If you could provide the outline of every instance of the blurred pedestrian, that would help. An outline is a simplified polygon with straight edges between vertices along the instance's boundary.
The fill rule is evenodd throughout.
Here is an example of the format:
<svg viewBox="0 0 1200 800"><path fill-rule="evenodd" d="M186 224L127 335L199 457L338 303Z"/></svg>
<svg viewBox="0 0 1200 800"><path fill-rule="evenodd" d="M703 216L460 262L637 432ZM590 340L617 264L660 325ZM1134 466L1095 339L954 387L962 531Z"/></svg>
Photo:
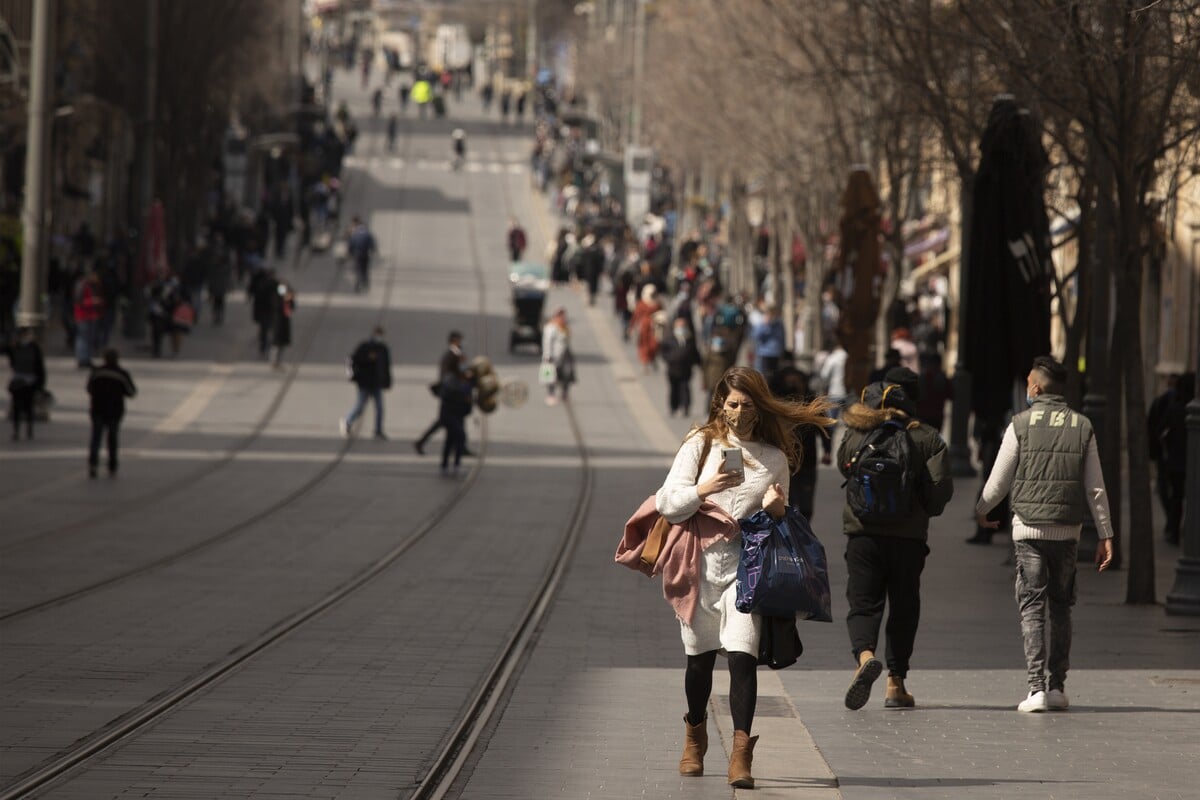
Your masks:
<svg viewBox="0 0 1200 800"><path fill-rule="evenodd" d="M429 387L434 395L440 398L442 388L447 381L447 376L451 374L458 375L466 368L466 358L463 349L464 338L462 333L456 330L451 330L448 335L447 348L440 358L438 368L438 380ZM439 403L439 414L427 429L414 443L414 449L423 456L425 443L444 425ZM464 440L464 455L472 455L469 451Z"/></svg>
<svg viewBox="0 0 1200 800"><path fill-rule="evenodd" d="M1005 495L1011 495L1013 536L1016 562L1016 589L1027 668L1028 696L1016 706L1019 712L1066 711L1070 704L1065 689L1071 643L1071 609L1076 597L1077 548L1086 512L1089 508L1099 536L1095 559L1099 572L1109 568L1113 557L1112 530L1106 490L1092 426L1088 418L1067 406L1062 395L1067 379L1066 369L1052 357L1037 357L1027 377L1026 397L1030 408L1016 415L1008 426L992 473L976 506L977 525L994 529L999 525L985 516Z"/></svg>
<svg viewBox="0 0 1200 800"><path fill-rule="evenodd" d="M890 346L899 352L901 365L915 372L919 370L918 348L912 339L910 331L906 328L900 327L893 330Z"/></svg>
<svg viewBox="0 0 1200 800"><path fill-rule="evenodd" d="M78 280L74 288L73 315L75 327L74 350L77 366L81 368L90 368L96 351L100 325L104 309L103 291L98 275L94 269L89 268L85 275Z"/></svg>
<svg viewBox="0 0 1200 800"><path fill-rule="evenodd" d="M395 114L391 114L388 119L386 132L387 150L394 153L398 130L398 116Z"/></svg>
<svg viewBox="0 0 1200 800"><path fill-rule="evenodd" d="M445 476L457 475L466 449L466 436L465 421L471 410L472 404L472 370L468 369L455 372L447 372L443 377L439 394L439 419L446 432L441 461L441 473Z"/></svg>
<svg viewBox="0 0 1200 800"><path fill-rule="evenodd" d="M356 215L352 221L352 226L347 243L348 253L354 262L355 270L355 292L361 292L369 289L369 274L372 256L377 252L377 246L375 238L361 218Z"/></svg>
<svg viewBox="0 0 1200 800"><path fill-rule="evenodd" d="M691 395L691 384L695 368L699 366L701 359L691 330L684 317L676 317L672 323L671 333L660 344L660 354L666 366L669 414L673 417L678 413L684 417L690 417Z"/></svg>
<svg viewBox="0 0 1200 800"><path fill-rule="evenodd" d="M377 325L370 338L360 343L351 355L349 367L351 381L357 385L357 398L355 404L347 416L339 422L342 434L348 436L365 407L368 398L374 403L375 413L374 438L378 440L387 440L383 429L384 409L382 392L392 387L392 376L389 349L384 341L384 329Z"/></svg>
<svg viewBox="0 0 1200 800"><path fill-rule="evenodd" d="M868 384L885 380L885 376L889 370L901 366L900 353L897 349L890 347L885 352L883 365L871 371L868 377Z"/></svg>
<svg viewBox="0 0 1200 800"><path fill-rule="evenodd" d="M763 309L763 316L760 322L752 329L751 334L754 351L754 366L769 381L773 375L786 349L786 332L782 321L778 315L778 308L773 304L766 304Z"/></svg>
<svg viewBox="0 0 1200 800"><path fill-rule="evenodd" d="M510 261L515 262L519 261L523 255L527 245L527 239L525 231L514 216L510 221L506 236L507 244L510 257Z"/></svg>
<svg viewBox="0 0 1200 800"><path fill-rule="evenodd" d="M225 309L225 302L231 277L230 254L220 233L213 234L211 257L207 261L207 282L212 311L213 325L218 326L223 324Z"/></svg>
<svg viewBox="0 0 1200 800"><path fill-rule="evenodd" d="M1160 492L1167 518L1163 539L1170 545L1179 545L1184 507L1187 466L1188 436L1186 422L1187 406L1195 396L1195 373L1186 373L1178 376L1175 383L1174 392L1163 410L1162 421L1158 433L1161 455L1156 468L1162 475L1160 480L1164 490Z"/></svg>
<svg viewBox="0 0 1200 800"><path fill-rule="evenodd" d="M811 522L815 512L815 492L818 474L818 459L821 464L828 465L832 463L832 442L823 425L805 423L795 427L791 433L799 445L802 456L799 468L791 474L788 496L790 505L801 513ZM779 399L809 404L817 399L811 388L809 375L794 366L789 354L785 354L770 386L773 395ZM818 454L818 439L822 453Z"/></svg>
<svg viewBox="0 0 1200 800"><path fill-rule="evenodd" d="M918 356L921 367L919 374L918 413L920 418L940 432L944 425L946 403L953 399L953 387L942 366L940 353L926 352Z"/></svg>
<svg viewBox="0 0 1200 800"><path fill-rule="evenodd" d="M563 402L567 401L571 384L576 380L574 356L570 344L570 332L565 308L557 307L543 328L542 353L543 363L552 365L555 372L555 380L547 385L546 404L551 405L557 404L561 398Z"/></svg>
<svg viewBox="0 0 1200 800"><path fill-rule="evenodd" d="M636 341L638 358L643 367L643 372L648 373L654 367L659 345L658 338L655 327L655 315L663 309L658 297L658 290L653 284L647 284L642 289L630 320L628 330L636 336Z"/></svg>
<svg viewBox="0 0 1200 800"><path fill-rule="evenodd" d="M147 309L150 325L152 355L156 358L161 356L163 337L170 339L172 356L178 356L180 350L183 333L187 330L185 326L188 318L187 309L181 309L187 301L182 284L173 272L168 272L166 275L154 281L146 287L147 301Z"/></svg>
<svg viewBox="0 0 1200 800"><path fill-rule="evenodd" d="M831 413L836 419L847 402L848 390L845 381L846 367L848 354L835 333L831 338L833 349L825 358L820 367L819 376L823 391L835 405Z"/></svg>
<svg viewBox="0 0 1200 800"><path fill-rule="evenodd" d="M12 426L12 441L18 441L21 422L25 422L27 439L33 439L35 408L35 398L39 392L44 391L46 383L46 372L43 354L31 327L21 327L15 342L4 347L3 352L7 355L12 373L7 386L11 398L10 411Z"/></svg>
<svg viewBox="0 0 1200 800"><path fill-rule="evenodd" d="M272 331L273 361L273 370L283 370L283 353L292 341L292 322L296 305L296 294L290 284L282 280L278 285L276 290L278 297L273 308Z"/></svg>
<svg viewBox="0 0 1200 800"><path fill-rule="evenodd" d="M118 470L119 427L125 411L125 399L136 396L136 388L130 374L120 366L118 350L110 347L103 352L103 365L93 369L86 385L90 400L91 432L88 461L89 478L97 477L101 440L106 438L108 457L108 474L113 477Z"/></svg>
<svg viewBox="0 0 1200 800"><path fill-rule="evenodd" d="M260 356L264 358L268 357L279 294L280 283L275 276L275 271L270 268L260 268L254 273L247 288L252 300L252 317L258 329L258 343Z"/></svg>

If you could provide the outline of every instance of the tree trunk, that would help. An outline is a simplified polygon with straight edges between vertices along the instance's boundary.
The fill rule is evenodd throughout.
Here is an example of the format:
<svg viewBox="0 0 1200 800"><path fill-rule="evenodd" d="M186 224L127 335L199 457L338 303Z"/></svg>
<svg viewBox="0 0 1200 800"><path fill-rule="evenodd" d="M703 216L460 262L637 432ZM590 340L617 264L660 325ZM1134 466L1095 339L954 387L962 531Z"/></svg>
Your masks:
<svg viewBox="0 0 1200 800"><path fill-rule="evenodd" d="M1119 342L1124 351L1122 357L1128 464L1129 524L1127 536L1128 562L1126 604L1152 604L1156 602L1154 548L1147 435L1141 325L1142 257L1140 252L1142 211L1132 198L1122 198L1121 219L1122 269L1119 283L1121 300L1118 304Z"/></svg>

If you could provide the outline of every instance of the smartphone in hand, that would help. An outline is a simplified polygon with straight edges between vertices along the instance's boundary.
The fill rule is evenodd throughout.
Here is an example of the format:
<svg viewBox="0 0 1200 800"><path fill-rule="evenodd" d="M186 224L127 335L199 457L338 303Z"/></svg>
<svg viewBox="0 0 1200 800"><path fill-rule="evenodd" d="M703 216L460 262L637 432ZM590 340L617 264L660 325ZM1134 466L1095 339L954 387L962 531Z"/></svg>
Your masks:
<svg viewBox="0 0 1200 800"><path fill-rule="evenodd" d="M723 464L721 471L725 473L735 474L744 475L744 466L742 450L739 448L722 448Z"/></svg>

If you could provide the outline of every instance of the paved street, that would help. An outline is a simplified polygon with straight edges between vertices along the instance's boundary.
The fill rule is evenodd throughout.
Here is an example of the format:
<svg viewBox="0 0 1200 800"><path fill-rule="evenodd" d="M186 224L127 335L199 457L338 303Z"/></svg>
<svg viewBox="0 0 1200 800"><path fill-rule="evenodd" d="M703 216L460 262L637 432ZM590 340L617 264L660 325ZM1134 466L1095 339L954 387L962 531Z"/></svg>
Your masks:
<svg viewBox="0 0 1200 800"><path fill-rule="evenodd" d="M577 287L553 288L548 304L567 308L580 375L570 405L581 429L586 465L573 436L566 407L543 405L534 352L507 352L510 307L503 233L514 214L530 233L530 255L541 254L556 222L547 200L528 188L529 130L484 119L473 97L452 108L449 120L406 120L396 155L384 151L382 128L348 78L340 85L364 131L348 164L349 213L363 212L381 245L369 292L359 295L328 253L278 266L299 291L294 345L282 373L256 358L248 307L236 293L223 329L202 320L178 359L153 360L134 343L121 345L140 391L127 419L120 477L87 480L84 377L57 341L49 346L53 418L32 443L3 443L0 453L0 617L0 727L0 782L6 785L240 649L358 575L422 525L439 524L370 582L204 688L128 740L120 741L42 791L48 798L400 798L409 796L548 565L587 480L590 487L582 536L551 611L485 739L455 787L463 798L729 798L724 751L732 738L720 664L706 777L680 778L683 655L676 626L659 584L612 563L624 520L662 480L689 421L666 416L666 378L642 373L603 296L593 308ZM852 662L846 635L839 476L822 466L814 525L831 558L835 622L801 624L805 653L796 667L759 674L757 791L735 796L807 799L1054 798L1191 800L1200 794L1200 621L1123 604L1125 573L1081 569L1067 714L1023 715L1014 710L1025 694L1024 665L1006 546L968 547L977 483L965 480L931 533L921 627L908 685L918 700L913 710L884 710L881 683L867 708L851 713L841 705ZM469 424L472 466L458 479L438 475L441 433L422 457L410 445L437 413L428 386L450 329L464 331L468 355L488 354L502 379L526 383L530 401ZM397 384L387 396L387 441L343 440L336 425L353 400L345 358L377 321L387 329ZM449 169L449 130L460 123L471 133L469 161L460 173ZM1173 581L1175 548L1158 548L1158 599Z"/></svg>

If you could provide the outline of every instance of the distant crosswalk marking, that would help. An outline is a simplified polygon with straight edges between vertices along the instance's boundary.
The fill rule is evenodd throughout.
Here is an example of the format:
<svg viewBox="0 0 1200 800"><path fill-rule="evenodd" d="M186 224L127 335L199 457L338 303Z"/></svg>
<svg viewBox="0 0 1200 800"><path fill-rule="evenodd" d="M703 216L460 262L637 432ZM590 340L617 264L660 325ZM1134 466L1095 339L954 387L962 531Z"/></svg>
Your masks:
<svg viewBox="0 0 1200 800"><path fill-rule="evenodd" d="M346 167L370 170L383 168L399 170L408 166L419 171L450 171L454 168L450 159L443 159L418 158L414 160L407 160L400 157L371 155L373 156L348 156L343 160ZM521 174L527 172L529 168L523 157L518 161L515 155L500 159L468 159L463 168L465 172L498 174L502 173Z"/></svg>

